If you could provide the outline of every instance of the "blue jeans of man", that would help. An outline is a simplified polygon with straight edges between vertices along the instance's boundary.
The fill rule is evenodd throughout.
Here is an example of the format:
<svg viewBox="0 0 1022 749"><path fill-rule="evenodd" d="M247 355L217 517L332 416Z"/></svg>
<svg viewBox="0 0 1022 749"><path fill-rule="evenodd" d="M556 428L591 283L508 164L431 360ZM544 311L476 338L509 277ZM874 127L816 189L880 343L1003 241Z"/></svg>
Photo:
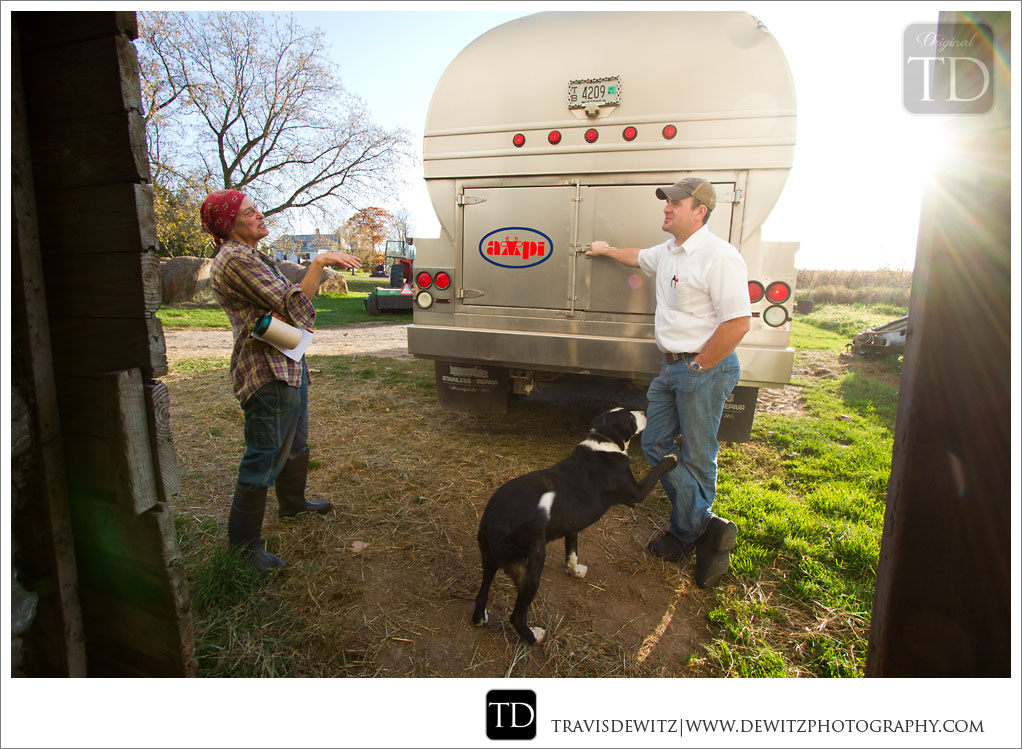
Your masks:
<svg viewBox="0 0 1022 749"><path fill-rule="evenodd" d="M272 486L288 460L301 456L308 448L308 375L306 370L300 387L288 386L285 382L276 380L261 387L242 404L245 419L244 432L246 449L239 468L238 483L254 488Z"/></svg>
<svg viewBox="0 0 1022 749"><path fill-rule="evenodd" d="M702 534L713 516L712 509L716 492L718 444L717 435L725 402L739 381L740 369L737 354L733 352L715 367L698 372L691 372L687 366L691 359L683 359L673 363L664 362L660 373L649 386L646 429L642 432L642 449L650 464L655 466L667 455L672 453L678 456L679 464L660 480L672 507L669 531L683 542L693 542ZM674 442L680 433L681 449Z"/></svg>

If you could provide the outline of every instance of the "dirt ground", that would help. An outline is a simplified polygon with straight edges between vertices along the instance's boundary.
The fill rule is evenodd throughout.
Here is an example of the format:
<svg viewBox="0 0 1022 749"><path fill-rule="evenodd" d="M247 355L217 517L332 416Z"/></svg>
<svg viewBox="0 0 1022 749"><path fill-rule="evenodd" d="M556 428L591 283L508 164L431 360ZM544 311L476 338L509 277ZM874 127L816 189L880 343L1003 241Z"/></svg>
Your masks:
<svg viewBox="0 0 1022 749"><path fill-rule="evenodd" d="M531 656L530 673L545 676L563 673L564 663L580 657L595 646L623 660L620 676L700 676L702 646L711 639L706 614L714 605L714 592L700 590L692 580L691 571L652 558L643 547L659 530L652 521L617 506L580 536L581 561L590 568L584 580L564 574L562 542L550 544L540 594L533 606L530 624L552 626L552 641ZM516 660L517 639L505 623L513 603L509 583L499 574L490 603L490 625L476 630L469 621L479 576L475 531L478 520L462 507L443 507L433 520L443 527L450 547L438 558L436 574L445 576L454 598L438 608L430 605L420 612L417 632L390 638L374 653L375 676L502 676ZM408 576L408 558L399 552L393 539L365 537L373 554L354 548L340 528L328 544L344 559L341 588L367 584L366 611L386 608L387 601L372 599L383 591L409 601L417 597L415 576ZM314 355L367 355L408 359L405 324L371 323L318 332L308 352ZM230 356L230 331L204 330L167 330L167 359L172 363L186 358ZM174 418L177 445L183 462L204 473L200 434L188 435L189 411L178 404ZM308 549L308 559L293 534L307 533L321 519L313 518L293 527L279 523L273 525L291 562L316 566L323 550ZM800 387L760 390L760 412L796 414L802 410ZM801 359L795 375L838 366L833 355ZM478 460L486 457L486 443L500 437L479 426ZM222 383L224 407L231 406L226 380ZM310 406L311 410L331 407L320 397ZM193 441L197 447L195 456L187 454ZM482 496L497 487L479 487ZM182 387L171 383L172 396ZM527 471L545 466L528 464ZM585 433L579 420L579 439Z"/></svg>

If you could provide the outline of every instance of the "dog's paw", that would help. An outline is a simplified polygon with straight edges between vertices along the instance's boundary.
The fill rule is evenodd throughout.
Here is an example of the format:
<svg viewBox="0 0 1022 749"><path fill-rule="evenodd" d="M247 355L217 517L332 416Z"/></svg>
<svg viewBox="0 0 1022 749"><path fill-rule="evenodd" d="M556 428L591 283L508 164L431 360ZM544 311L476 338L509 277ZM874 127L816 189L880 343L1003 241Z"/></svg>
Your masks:
<svg viewBox="0 0 1022 749"><path fill-rule="evenodd" d="M566 571L573 576L579 578L584 578L588 570L587 566L575 562L568 564Z"/></svg>
<svg viewBox="0 0 1022 749"><path fill-rule="evenodd" d="M542 628L538 627L529 627L535 638L534 644L538 645L543 643L546 637L546 630Z"/></svg>
<svg viewBox="0 0 1022 749"><path fill-rule="evenodd" d="M488 624L489 619L488 610L484 610L482 616L479 621L475 621L474 624L477 628Z"/></svg>
<svg viewBox="0 0 1022 749"><path fill-rule="evenodd" d="M676 466L678 462L678 458L675 454L670 454L663 457L661 461L660 465L672 468Z"/></svg>

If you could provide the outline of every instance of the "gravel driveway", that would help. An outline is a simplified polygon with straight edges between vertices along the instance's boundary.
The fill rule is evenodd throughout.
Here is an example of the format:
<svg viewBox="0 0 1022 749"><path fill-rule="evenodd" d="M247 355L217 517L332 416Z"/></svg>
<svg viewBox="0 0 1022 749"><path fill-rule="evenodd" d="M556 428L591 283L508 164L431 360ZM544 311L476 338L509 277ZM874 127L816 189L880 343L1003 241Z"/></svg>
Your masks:
<svg viewBox="0 0 1022 749"><path fill-rule="evenodd" d="M407 350L407 324L369 323L359 323L342 328L317 330L307 352L312 355L368 354L403 359L412 359ZM164 333L166 341L168 363L183 359L222 356L230 357L232 343L232 333L228 330L166 329Z"/></svg>

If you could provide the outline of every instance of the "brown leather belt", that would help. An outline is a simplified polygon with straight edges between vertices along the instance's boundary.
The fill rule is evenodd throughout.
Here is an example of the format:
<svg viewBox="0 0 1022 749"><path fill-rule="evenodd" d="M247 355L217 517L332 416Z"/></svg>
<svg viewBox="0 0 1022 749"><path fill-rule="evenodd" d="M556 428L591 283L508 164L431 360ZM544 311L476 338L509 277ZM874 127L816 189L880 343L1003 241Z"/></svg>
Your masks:
<svg viewBox="0 0 1022 749"><path fill-rule="evenodd" d="M700 352L690 352L676 353L666 352L665 355L666 360L670 363L674 363L681 360L695 357Z"/></svg>

